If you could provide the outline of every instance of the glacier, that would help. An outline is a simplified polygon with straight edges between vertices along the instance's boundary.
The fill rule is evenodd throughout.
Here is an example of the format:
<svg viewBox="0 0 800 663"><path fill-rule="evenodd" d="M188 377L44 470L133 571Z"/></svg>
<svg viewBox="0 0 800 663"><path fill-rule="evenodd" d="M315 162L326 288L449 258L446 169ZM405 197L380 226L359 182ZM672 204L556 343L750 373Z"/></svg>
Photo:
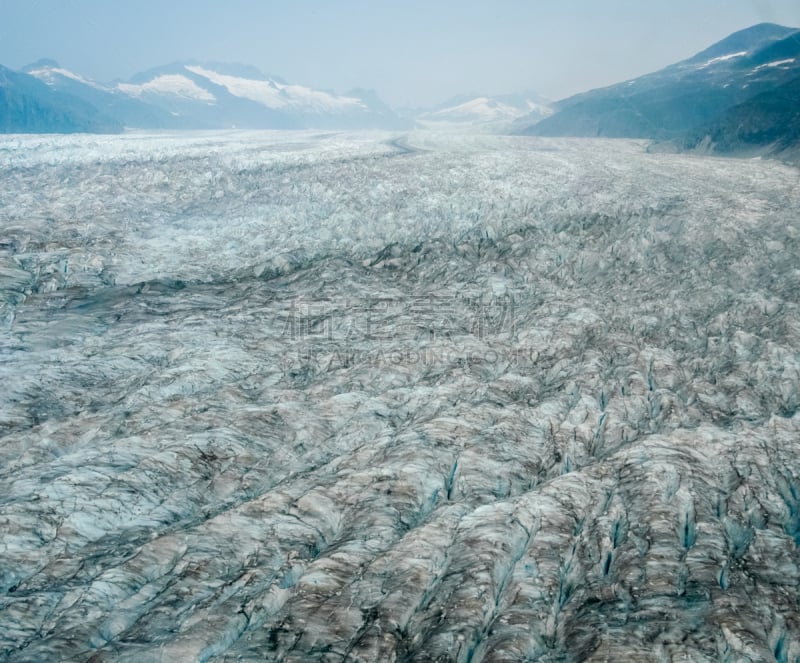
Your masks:
<svg viewBox="0 0 800 663"><path fill-rule="evenodd" d="M642 141L531 138L460 134L303 132L128 133L117 136L8 136L0 145L0 661L26 661L800 661L800 263L799 171L776 162L648 153Z"/></svg>

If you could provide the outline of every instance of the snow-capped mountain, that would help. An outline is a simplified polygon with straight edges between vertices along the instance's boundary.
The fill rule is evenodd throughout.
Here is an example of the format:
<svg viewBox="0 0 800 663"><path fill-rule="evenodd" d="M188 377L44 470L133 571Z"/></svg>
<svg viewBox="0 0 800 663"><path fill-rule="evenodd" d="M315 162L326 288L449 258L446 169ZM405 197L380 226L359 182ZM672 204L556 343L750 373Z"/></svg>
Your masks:
<svg viewBox="0 0 800 663"><path fill-rule="evenodd" d="M124 82L116 82L114 90L130 99L136 100L167 113L184 128L254 128L287 129L303 128L304 124L300 120L254 99L241 93L249 81L256 88L255 80L242 77L227 76L199 66L185 63L177 63L143 72ZM222 84L227 78L228 86Z"/></svg>
<svg viewBox="0 0 800 663"><path fill-rule="evenodd" d="M799 29L770 24L760 24L733 34L692 57L654 73L608 87L583 93L557 103L555 115L527 128L526 133L541 135L599 136L682 140L687 134L711 125L732 108L762 94L781 87L800 76L800 33Z"/></svg>
<svg viewBox="0 0 800 663"><path fill-rule="evenodd" d="M0 66L0 133L38 133L55 132L62 133L93 132L114 133L122 130L122 126L115 119L78 96L74 96L63 90L46 85L35 77Z"/></svg>
<svg viewBox="0 0 800 663"><path fill-rule="evenodd" d="M461 129L467 126L491 130L506 130L521 118L548 117L552 112L547 101L532 92L515 95L492 96L479 94L468 94L455 97L433 109L425 111L417 115L417 122L422 126L440 129L450 127Z"/></svg>
<svg viewBox="0 0 800 663"><path fill-rule="evenodd" d="M38 79L54 90L74 96L93 106L105 115L114 118L121 126L150 129L180 128L181 125L177 118L165 110L124 93L115 86L107 86L94 81L61 66L55 60L45 59L28 66L23 70L28 74Z"/></svg>
<svg viewBox="0 0 800 663"><path fill-rule="evenodd" d="M168 65L140 73L127 81L104 85L60 66L52 60L43 60L26 68L27 72L52 88L81 98L127 127L138 128L260 128L283 129L316 128L342 129L361 128L400 128L405 125L373 92L360 90L343 95L289 83L277 76L264 74L254 67L214 63L185 62Z"/></svg>
<svg viewBox="0 0 800 663"><path fill-rule="evenodd" d="M117 84L116 89L123 93L168 111L176 117L197 118L201 123L216 126L240 126L264 128L350 128L395 127L399 122L398 118L375 97L371 101L367 95L342 95L289 83L278 77L263 74L254 68L246 66L189 62L178 63L139 74L129 81Z"/></svg>

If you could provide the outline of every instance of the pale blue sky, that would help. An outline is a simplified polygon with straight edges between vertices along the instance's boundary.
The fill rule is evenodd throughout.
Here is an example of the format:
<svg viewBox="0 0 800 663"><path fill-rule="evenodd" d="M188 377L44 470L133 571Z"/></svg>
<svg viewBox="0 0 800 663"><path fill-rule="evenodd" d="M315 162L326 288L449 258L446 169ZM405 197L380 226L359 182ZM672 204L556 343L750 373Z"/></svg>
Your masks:
<svg viewBox="0 0 800 663"><path fill-rule="evenodd" d="M16 69L42 57L53 57L66 67L102 81L127 77L145 69L183 59L193 59L248 63L294 82L343 92L355 86L375 88L384 99L395 106L435 104L459 92L480 91L492 94L533 89L553 99L636 76L689 56L734 31L765 20L800 27L800 0L517 0L412 0L385 2L379 0L279 1L273 0L139 0L132 2L105 0L0 0L0 63Z"/></svg>

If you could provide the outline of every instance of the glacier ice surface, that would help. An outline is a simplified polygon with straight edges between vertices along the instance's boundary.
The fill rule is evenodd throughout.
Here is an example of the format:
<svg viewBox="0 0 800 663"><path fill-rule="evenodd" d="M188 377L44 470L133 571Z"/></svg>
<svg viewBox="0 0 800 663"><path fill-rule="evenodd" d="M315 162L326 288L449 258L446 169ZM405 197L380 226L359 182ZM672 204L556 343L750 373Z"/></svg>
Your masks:
<svg viewBox="0 0 800 663"><path fill-rule="evenodd" d="M647 154L639 142L380 133L218 133L2 138L0 157L0 659L10 661L562 661L605 660L794 661L800 657L800 358L799 171L775 163Z"/></svg>

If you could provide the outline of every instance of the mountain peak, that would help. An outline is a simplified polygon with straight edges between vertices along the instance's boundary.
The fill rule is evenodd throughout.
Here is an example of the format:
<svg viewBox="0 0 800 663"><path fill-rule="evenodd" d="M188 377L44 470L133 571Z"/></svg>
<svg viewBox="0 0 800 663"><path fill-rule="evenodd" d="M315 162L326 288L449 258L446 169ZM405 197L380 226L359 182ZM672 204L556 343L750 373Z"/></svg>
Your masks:
<svg viewBox="0 0 800 663"><path fill-rule="evenodd" d="M535 93L492 95L476 92L452 96L448 101L418 115L417 120L421 126L442 129L469 127L492 132L507 132L524 118L531 124L550 114L550 108L544 104L540 103L541 97Z"/></svg>
<svg viewBox="0 0 800 663"><path fill-rule="evenodd" d="M763 48L773 42L781 40L798 31L798 28L788 27L772 23L761 23L736 32L721 40L687 60L686 63L696 63L736 53L749 52Z"/></svg>
<svg viewBox="0 0 800 663"><path fill-rule="evenodd" d="M29 64L21 70L26 73L32 70L51 69L59 69L61 68L59 64L55 59L49 58L42 58L33 63Z"/></svg>

